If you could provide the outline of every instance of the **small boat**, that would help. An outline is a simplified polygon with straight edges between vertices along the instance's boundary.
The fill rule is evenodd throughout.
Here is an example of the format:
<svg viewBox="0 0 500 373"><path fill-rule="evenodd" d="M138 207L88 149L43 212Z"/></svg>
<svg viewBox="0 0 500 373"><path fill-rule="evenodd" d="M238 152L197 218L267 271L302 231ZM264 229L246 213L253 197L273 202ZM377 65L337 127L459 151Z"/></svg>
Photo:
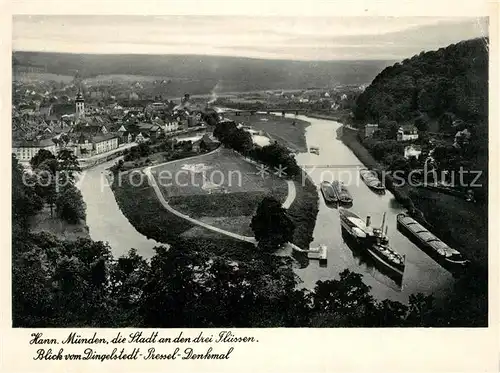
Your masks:
<svg viewBox="0 0 500 373"><path fill-rule="evenodd" d="M407 236L415 241L426 253L437 261L445 266L450 264L454 267L463 267L468 261L464 258L460 252L450 247L430 232L413 218L403 213L397 214L397 228Z"/></svg>
<svg viewBox="0 0 500 373"><path fill-rule="evenodd" d="M310 248L308 251L308 258L311 259L317 259L321 261L326 261L327 259L327 246L325 245L319 245L318 247L314 248Z"/></svg>
<svg viewBox="0 0 500 373"><path fill-rule="evenodd" d="M350 211L342 208L339 212L342 227L356 243L363 247L374 259L387 267L402 275L405 267L405 257L394 250L389 246L389 241L386 234L383 233L385 221L385 213L381 228L370 227L370 217L367 217L366 222Z"/></svg>
<svg viewBox="0 0 500 373"><path fill-rule="evenodd" d="M319 155L319 147L313 146L309 148L310 153L311 153Z"/></svg>
<svg viewBox="0 0 500 373"><path fill-rule="evenodd" d="M327 181L323 181L320 185L320 188L326 203L334 203L338 202L338 198L339 198L337 191L331 183Z"/></svg>
<svg viewBox="0 0 500 373"><path fill-rule="evenodd" d="M376 172L372 170L366 169L361 169L359 172L361 177L367 186L374 190L379 192L384 191L385 191L385 188L381 181L380 181Z"/></svg>
<svg viewBox="0 0 500 373"><path fill-rule="evenodd" d="M348 204L352 203L353 201L352 197L346 186L341 182L337 182L338 198L341 203Z"/></svg>

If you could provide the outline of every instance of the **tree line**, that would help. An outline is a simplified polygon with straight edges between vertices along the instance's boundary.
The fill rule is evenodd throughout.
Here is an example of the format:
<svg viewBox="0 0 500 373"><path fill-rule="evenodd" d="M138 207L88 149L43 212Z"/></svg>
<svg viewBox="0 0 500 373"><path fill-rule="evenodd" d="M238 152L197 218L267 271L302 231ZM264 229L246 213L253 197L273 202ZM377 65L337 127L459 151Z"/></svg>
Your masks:
<svg viewBox="0 0 500 373"><path fill-rule="evenodd" d="M35 234L13 235L13 327L263 327L409 327L432 326L473 326L482 310L467 308L465 315L460 303L446 301L444 306L439 306L433 297L421 294L411 295L407 305L395 301L375 299L370 293L370 287L363 282L360 274L345 269L336 279L318 282L313 290L297 289L297 281L288 261L266 253L251 262L235 261L219 256L208 255L194 246L180 240L168 248L161 246L155 248L156 253L150 261L146 261L133 249L126 255L114 259L108 244L84 239L76 241L62 241L49 234L43 232Z"/></svg>
<svg viewBox="0 0 500 373"><path fill-rule="evenodd" d="M386 68L376 76L374 80L358 98L353 111L355 125L360 126L365 123L378 123L379 129L370 140L360 139L370 150L376 159L392 165L410 169L420 165L405 163L402 152L394 142L399 127L403 124L414 124L419 131L418 143L429 149L430 136L439 140L431 146L437 148L434 152L435 165L439 171L457 172L461 169L480 171L482 188L475 190L478 201L487 201L488 161L488 38L480 38L464 41L435 51L423 52ZM469 131L467 136L455 136L465 130Z"/></svg>
<svg viewBox="0 0 500 373"><path fill-rule="evenodd" d="M85 220L85 205L81 193L75 184L77 173L81 171L76 156L70 151L66 149L60 150L56 156L47 150L41 149L30 161L32 172L25 171L18 161L15 155L12 155L12 177L14 182L23 186L12 189L12 195L13 215L19 216L19 220L23 225L27 224L26 217L40 211L45 206L49 206L51 217L57 217L71 224L76 224Z"/></svg>
<svg viewBox="0 0 500 373"><path fill-rule="evenodd" d="M488 38L481 38L461 42L435 51L423 52L386 68L379 73L357 100L354 113L357 120L374 121L394 120L398 122L413 120L424 114L432 118L444 118L453 116L464 121L469 121L473 123L487 123L488 111Z"/></svg>
<svg viewBox="0 0 500 373"><path fill-rule="evenodd" d="M238 127L234 121L220 121L216 126L213 133L224 146L231 148L245 156L272 168L286 168L286 177L291 178L297 177L301 174L301 170L294 157L287 148L275 142L271 144L262 147L254 145L251 134L243 129Z"/></svg>

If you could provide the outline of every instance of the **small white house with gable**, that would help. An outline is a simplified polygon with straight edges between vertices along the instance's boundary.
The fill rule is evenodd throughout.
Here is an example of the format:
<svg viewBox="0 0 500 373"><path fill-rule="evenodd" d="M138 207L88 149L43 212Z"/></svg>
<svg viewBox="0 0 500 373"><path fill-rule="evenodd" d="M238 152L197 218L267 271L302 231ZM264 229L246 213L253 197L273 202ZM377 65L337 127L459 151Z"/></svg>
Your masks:
<svg viewBox="0 0 500 373"><path fill-rule="evenodd" d="M407 141L414 140L418 139L418 132L417 128L413 125L404 125L399 128L397 135L397 140L400 141Z"/></svg>

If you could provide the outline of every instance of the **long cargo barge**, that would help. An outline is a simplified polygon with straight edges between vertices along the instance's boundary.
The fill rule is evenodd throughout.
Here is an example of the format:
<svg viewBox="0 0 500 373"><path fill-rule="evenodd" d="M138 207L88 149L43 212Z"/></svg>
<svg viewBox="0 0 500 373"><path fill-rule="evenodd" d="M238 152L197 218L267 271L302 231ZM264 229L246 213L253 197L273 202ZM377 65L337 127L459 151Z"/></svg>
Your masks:
<svg viewBox="0 0 500 373"><path fill-rule="evenodd" d="M343 204L350 205L353 201L353 199L350 193L344 183L342 182L335 181L331 184L333 185L337 192L339 202Z"/></svg>
<svg viewBox="0 0 500 373"><path fill-rule="evenodd" d="M397 214L397 228L404 234L418 245L419 247L440 264L449 269L457 269L466 265L469 262L464 258L460 252L450 247L438 238L427 229L411 217L403 213Z"/></svg>
<svg viewBox="0 0 500 373"><path fill-rule="evenodd" d="M326 203L329 204L333 204L338 202L339 197L337 192L336 185L327 181L322 181L320 185L320 188Z"/></svg>
<svg viewBox="0 0 500 373"><path fill-rule="evenodd" d="M359 172L362 179L369 188L378 193L381 193L385 191L385 188L381 181L380 181L378 176L376 172L372 170L366 169L361 169Z"/></svg>

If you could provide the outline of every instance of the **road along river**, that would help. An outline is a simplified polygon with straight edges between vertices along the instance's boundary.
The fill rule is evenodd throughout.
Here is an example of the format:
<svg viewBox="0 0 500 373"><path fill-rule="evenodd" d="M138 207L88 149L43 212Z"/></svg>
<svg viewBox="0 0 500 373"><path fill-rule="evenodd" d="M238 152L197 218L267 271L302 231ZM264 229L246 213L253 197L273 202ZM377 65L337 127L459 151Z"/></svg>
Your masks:
<svg viewBox="0 0 500 373"><path fill-rule="evenodd" d="M316 119L305 116L296 117L311 123L306 129L306 137L307 147L316 146L320 148L319 155L308 153L301 153L296 156L297 162L305 169L317 186L324 180L330 181L334 178L343 181L353 197L353 204L349 209L363 219L369 214L373 226L380 226L385 211L391 247L406 257L406 267L402 278L394 276L381 265L372 262L365 252L346 244L342 235L338 210L327 206L319 190L319 211L314 232L313 247L323 244L328 246L328 259L326 267L320 267L317 261L311 260L306 268L295 270L306 288L313 289L316 281L338 278L338 274L347 268L363 275L363 281L372 288L372 295L379 299L388 299L406 302L410 294L421 292L425 294L434 293L438 298L450 290L454 280L450 273L437 264L431 258L399 232L396 227L396 215L404 210L388 191L383 195L379 195L370 190L359 177L359 169L364 167L351 150L338 139L336 132L341 124L335 121Z"/></svg>

